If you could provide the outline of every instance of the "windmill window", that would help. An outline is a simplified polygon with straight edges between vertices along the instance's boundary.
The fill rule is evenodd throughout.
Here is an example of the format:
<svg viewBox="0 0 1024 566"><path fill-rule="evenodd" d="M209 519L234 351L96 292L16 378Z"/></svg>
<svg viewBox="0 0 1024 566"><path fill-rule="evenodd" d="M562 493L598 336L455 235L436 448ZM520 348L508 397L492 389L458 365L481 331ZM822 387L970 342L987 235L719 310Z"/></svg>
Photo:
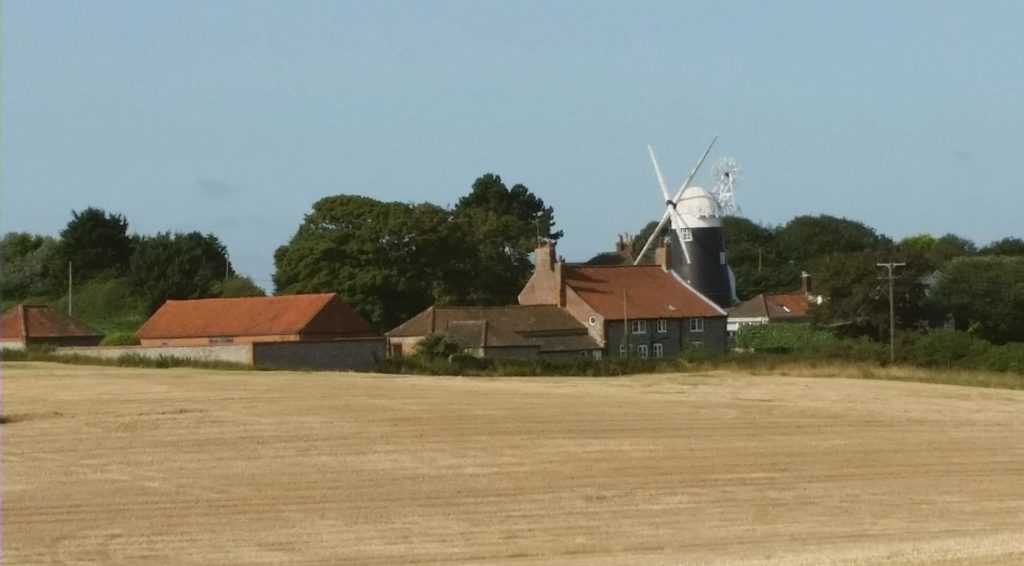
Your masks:
<svg viewBox="0 0 1024 566"><path fill-rule="evenodd" d="M720 258L720 264L725 265L726 263L726 254L723 250L722 252L719 252Z"/></svg>
<svg viewBox="0 0 1024 566"><path fill-rule="evenodd" d="M687 242L692 241L693 239L692 229L688 228L683 228L681 231L681 237L682 241Z"/></svg>

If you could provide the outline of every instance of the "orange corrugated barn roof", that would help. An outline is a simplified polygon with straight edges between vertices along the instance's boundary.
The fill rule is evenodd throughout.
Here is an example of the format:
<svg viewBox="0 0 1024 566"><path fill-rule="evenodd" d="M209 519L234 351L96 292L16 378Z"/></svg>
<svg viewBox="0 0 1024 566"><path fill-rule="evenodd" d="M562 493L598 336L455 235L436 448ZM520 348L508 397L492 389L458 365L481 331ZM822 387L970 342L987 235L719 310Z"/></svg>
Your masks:
<svg viewBox="0 0 1024 566"><path fill-rule="evenodd" d="M220 299L180 300L167 301L135 334L144 342L220 337L245 338L274 337L278 340L332 339L377 336L377 332L359 315L335 293Z"/></svg>

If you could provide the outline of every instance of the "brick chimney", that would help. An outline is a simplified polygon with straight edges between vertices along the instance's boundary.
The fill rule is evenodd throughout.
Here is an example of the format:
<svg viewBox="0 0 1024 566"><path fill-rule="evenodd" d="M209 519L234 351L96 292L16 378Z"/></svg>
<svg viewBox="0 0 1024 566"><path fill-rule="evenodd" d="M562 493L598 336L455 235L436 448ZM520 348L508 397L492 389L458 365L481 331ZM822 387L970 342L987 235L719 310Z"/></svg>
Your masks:
<svg viewBox="0 0 1024 566"><path fill-rule="evenodd" d="M655 249L655 263L667 271L671 269L671 250L669 242L664 241Z"/></svg>
<svg viewBox="0 0 1024 566"><path fill-rule="evenodd" d="M617 244L615 249L617 253L628 252L632 253L633 237L628 233L619 235Z"/></svg>
<svg viewBox="0 0 1024 566"><path fill-rule="evenodd" d="M517 298L522 305L550 305L565 306L565 292L562 275L562 262L557 259L555 243L541 242L535 251L535 270Z"/></svg>

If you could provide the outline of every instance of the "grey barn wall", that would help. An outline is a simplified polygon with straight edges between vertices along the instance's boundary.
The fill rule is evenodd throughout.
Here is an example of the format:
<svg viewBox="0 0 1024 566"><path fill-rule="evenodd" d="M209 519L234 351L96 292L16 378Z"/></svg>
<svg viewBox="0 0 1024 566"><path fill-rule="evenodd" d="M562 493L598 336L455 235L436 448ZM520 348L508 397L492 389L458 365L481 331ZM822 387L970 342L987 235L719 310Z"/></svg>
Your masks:
<svg viewBox="0 0 1024 566"><path fill-rule="evenodd" d="M206 362L227 362L248 365L252 364L252 349L250 344L233 344L229 345L199 346L172 346L154 347L132 346L78 347L64 347L55 349L56 354L76 354L104 359L113 360L125 355L137 355L148 359L175 358Z"/></svg>
<svg viewBox="0 0 1024 566"><path fill-rule="evenodd" d="M259 367L282 369L340 370L366 369L373 366L374 363L386 357L386 338L377 338L316 342L281 342L253 344L252 362Z"/></svg>

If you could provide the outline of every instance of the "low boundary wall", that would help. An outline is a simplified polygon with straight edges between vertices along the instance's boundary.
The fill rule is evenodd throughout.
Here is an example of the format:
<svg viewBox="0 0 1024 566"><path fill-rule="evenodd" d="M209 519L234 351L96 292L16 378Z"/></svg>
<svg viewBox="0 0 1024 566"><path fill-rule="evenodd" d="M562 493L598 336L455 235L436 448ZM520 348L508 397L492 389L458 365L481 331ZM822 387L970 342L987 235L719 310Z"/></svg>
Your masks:
<svg viewBox="0 0 1024 566"><path fill-rule="evenodd" d="M150 359L157 359L161 357L176 358L207 362L228 362L252 366L252 344L230 344L211 346L166 346L158 347L124 346L76 347L61 347L54 351L59 354L75 354L113 360L125 355L135 355Z"/></svg>
<svg viewBox="0 0 1024 566"><path fill-rule="evenodd" d="M266 368L294 370L353 370L369 368L386 356L386 338L381 337L315 342L277 342L232 344L201 346L113 346L91 347L63 347L54 349L57 354L73 354L113 360L125 355L135 355L151 359L163 357L184 359L202 362L226 362Z"/></svg>

